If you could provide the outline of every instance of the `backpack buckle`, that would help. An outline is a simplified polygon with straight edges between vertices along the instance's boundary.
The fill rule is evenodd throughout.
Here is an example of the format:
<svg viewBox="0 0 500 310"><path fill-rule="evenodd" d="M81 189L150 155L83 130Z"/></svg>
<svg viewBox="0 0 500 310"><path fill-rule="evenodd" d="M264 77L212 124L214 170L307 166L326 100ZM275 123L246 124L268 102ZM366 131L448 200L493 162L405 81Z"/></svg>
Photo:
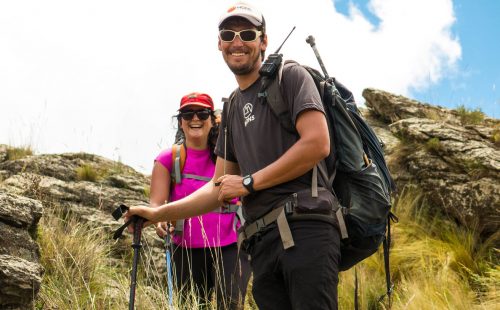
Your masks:
<svg viewBox="0 0 500 310"><path fill-rule="evenodd" d="M297 207L298 204L297 193L293 193L288 200L284 205L284 210L286 215L288 215L293 214L295 207Z"/></svg>
<svg viewBox="0 0 500 310"><path fill-rule="evenodd" d="M259 233L260 232L266 227L266 224L263 218L258 218L260 219L257 219L254 223L256 227L256 229Z"/></svg>

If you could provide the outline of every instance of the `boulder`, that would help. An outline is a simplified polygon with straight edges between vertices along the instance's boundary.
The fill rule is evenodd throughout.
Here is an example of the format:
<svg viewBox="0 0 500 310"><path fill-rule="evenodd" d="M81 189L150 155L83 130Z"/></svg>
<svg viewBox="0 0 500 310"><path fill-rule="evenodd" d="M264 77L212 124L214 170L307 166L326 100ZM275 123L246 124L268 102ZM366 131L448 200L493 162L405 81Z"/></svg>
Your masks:
<svg viewBox="0 0 500 310"><path fill-rule="evenodd" d="M33 308L33 301L39 291L44 268L39 264L40 251L36 241L36 230L38 222L42 214L42 205L39 201L16 195L0 191L0 304L0 308L5 309L28 309Z"/></svg>

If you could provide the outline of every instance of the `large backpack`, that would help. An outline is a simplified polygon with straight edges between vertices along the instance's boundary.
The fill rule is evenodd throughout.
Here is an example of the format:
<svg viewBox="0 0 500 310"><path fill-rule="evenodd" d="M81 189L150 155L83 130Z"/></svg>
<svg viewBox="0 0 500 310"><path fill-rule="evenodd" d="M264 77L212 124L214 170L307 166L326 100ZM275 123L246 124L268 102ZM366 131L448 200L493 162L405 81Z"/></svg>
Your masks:
<svg viewBox="0 0 500 310"><path fill-rule="evenodd" d="M317 167L320 176L336 196L341 206L337 213L341 232L341 259L339 267L341 271L347 270L364 259L376 252L382 243L384 244L384 258L386 271L387 293L390 294L392 289L390 282L389 265L390 230L390 220L397 221L396 217L390 212L391 204L390 194L396 188L385 161L381 142L372 129L362 117L356 106L352 93L334 78L326 78L316 70L302 65L312 77L320 94L325 112L331 139L331 153ZM288 106L283 98L281 81L284 66L300 66L296 62L288 61L281 65L274 77L261 77L262 85L259 97L268 103L272 111L279 119L281 124L286 130L296 133Z"/></svg>

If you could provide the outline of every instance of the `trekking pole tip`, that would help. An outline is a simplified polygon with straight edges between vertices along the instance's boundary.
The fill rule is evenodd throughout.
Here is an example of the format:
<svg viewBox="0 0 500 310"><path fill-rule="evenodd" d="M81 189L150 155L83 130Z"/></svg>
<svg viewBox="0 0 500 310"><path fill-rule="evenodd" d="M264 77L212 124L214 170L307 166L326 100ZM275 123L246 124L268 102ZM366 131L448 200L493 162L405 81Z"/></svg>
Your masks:
<svg viewBox="0 0 500 310"><path fill-rule="evenodd" d="M309 35L306 39L306 43L310 44L312 46L316 45L315 44L315 38L311 35Z"/></svg>

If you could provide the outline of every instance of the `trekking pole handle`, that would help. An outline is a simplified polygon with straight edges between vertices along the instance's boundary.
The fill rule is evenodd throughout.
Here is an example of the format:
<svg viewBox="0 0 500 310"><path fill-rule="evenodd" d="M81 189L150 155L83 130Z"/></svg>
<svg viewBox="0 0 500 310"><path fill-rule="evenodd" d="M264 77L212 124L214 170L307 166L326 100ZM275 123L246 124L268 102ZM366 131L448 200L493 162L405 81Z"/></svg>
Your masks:
<svg viewBox="0 0 500 310"><path fill-rule="evenodd" d="M323 62L318 51L316 47L315 40L315 38L311 35L309 35L306 39L306 43L307 43L310 45L314 52L317 59L324 74L326 79L329 79L329 76L327 72Z"/></svg>
<svg viewBox="0 0 500 310"><path fill-rule="evenodd" d="M140 217L138 217L135 219L134 228L134 235L132 247L135 248L139 248L142 246L141 241L142 232L143 226L144 218Z"/></svg>
<svg viewBox="0 0 500 310"><path fill-rule="evenodd" d="M165 248L170 247L171 243L171 238L170 229L172 225L173 224L169 223L167 225L167 233L164 237L165 243Z"/></svg>

